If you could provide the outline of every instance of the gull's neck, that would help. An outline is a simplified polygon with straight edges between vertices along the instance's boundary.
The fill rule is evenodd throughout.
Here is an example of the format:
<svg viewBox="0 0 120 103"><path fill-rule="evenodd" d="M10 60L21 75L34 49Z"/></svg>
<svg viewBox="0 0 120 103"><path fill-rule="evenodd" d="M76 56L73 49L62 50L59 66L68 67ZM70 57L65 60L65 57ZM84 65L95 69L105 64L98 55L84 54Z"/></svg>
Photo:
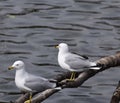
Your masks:
<svg viewBox="0 0 120 103"><path fill-rule="evenodd" d="M28 73L26 72L25 68L21 68L21 69L16 70L16 74L15 77L17 78L18 77L22 77L26 74Z"/></svg>
<svg viewBox="0 0 120 103"><path fill-rule="evenodd" d="M67 48L65 49L61 49L60 48L59 53L62 54L64 53L64 54L69 52L69 49Z"/></svg>

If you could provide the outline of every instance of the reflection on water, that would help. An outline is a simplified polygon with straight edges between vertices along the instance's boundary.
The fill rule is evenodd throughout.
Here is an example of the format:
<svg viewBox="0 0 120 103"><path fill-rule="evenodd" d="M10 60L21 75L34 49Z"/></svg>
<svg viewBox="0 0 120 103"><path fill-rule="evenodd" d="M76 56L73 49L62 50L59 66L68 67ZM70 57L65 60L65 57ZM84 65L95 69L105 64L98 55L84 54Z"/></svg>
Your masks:
<svg viewBox="0 0 120 103"><path fill-rule="evenodd" d="M96 60L106 55L110 55L116 53L114 52L120 51L119 47L120 43L120 12L119 14L120 5L119 7L120 1L118 0L58 0L12 0L0 0L0 60L0 102L5 103L15 99L19 97L20 92L16 87L14 83L14 77L15 71L8 71L7 69L14 61L19 59L23 60L26 64L27 68L29 72L33 72L34 74L43 76L47 78L51 78L55 76L64 70L60 68L57 63L57 51L53 46L61 42L65 42L69 44L72 51L89 56L91 60ZM99 103L108 103L114 90L115 86L119 79L119 69L112 69L101 73L85 82L82 87L77 88L73 89L66 89L52 96L48 99L43 102L46 103L60 103L64 102L75 103L88 103L92 102Z"/></svg>

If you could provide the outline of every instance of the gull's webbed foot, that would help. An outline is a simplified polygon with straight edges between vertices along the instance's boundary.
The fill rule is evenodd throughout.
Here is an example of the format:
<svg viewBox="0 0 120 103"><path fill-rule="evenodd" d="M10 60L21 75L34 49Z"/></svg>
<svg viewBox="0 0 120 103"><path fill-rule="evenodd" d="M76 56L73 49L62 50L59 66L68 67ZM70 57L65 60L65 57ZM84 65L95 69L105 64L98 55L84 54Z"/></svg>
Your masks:
<svg viewBox="0 0 120 103"><path fill-rule="evenodd" d="M31 100L27 100L23 103L31 103Z"/></svg>
<svg viewBox="0 0 120 103"><path fill-rule="evenodd" d="M30 91L30 94L29 99L24 102L25 103L31 103L32 97L32 93Z"/></svg>

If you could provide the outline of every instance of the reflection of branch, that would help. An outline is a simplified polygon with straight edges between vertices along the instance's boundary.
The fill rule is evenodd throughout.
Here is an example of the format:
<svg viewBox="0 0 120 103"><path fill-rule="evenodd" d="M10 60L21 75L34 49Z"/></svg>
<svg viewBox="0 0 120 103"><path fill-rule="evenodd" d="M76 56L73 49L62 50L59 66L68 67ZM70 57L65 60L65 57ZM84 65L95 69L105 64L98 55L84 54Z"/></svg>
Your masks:
<svg viewBox="0 0 120 103"><path fill-rule="evenodd" d="M68 78L70 78L71 72L70 72L63 74L59 75L53 79L56 79L58 83L58 86L62 87L62 89L67 88L75 88L81 85L88 79L98 73L105 70L110 68L111 67L120 66L120 53L117 53L117 54L109 56L110 57L106 57L99 59L101 60L96 61L98 65L100 65L103 67L99 70L94 70L90 69L79 72L76 72L76 78L74 82L73 81L69 82L65 79ZM41 102L46 99L53 94L59 91L55 89L49 89L44 91L43 90L42 94L35 96L36 97L32 99L32 103L36 103ZM19 101L17 100L18 102L16 103L21 103L21 102L20 98Z"/></svg>
<svg viewBox="0 0 120 103"><path fill-rule="evenodd" d="M114 93L113 94L112 99L111 97L111 102L109 103L119 103L120 99L120 80L117 87L118 88L116 88Z"/></svg>

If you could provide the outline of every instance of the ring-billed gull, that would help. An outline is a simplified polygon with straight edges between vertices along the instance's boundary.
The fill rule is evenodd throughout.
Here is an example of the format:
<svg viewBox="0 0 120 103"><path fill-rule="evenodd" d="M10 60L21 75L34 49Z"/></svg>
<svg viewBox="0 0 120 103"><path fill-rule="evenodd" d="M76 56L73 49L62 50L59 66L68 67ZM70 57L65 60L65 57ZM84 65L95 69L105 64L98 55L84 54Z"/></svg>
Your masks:
<svg viewBox="0 0 120 103"><path fill-rule="evenodd" d="M87 57L85 56L78 55L70 52L67 44L65 43L60 43L59 45L55 46L55 47L59 49L58 56L58 62L60 66L64 69L66 69L70 71L72 71L72 74L70 80L76 79L75 78L75 72L74 74L75 71L79 71L84 68L86 68L98 70L101 68L94 62L89 61Z"/></svg>
<svg viewBox="0 0 120 103"><path fill-rule="evenodd" d="M9 70L16 69L15 80L15 82L16 86L22 91L31 93L30 94L30 100L29 100L24 103L30 103L32 96L32 92L41 92L47 89L56 87L56 84L54 83L49 82L49 80L45 78L38 76L28 73L25 69L25 65L23 61L15 61L12 66L11 66L8 68Z"/></svg>

